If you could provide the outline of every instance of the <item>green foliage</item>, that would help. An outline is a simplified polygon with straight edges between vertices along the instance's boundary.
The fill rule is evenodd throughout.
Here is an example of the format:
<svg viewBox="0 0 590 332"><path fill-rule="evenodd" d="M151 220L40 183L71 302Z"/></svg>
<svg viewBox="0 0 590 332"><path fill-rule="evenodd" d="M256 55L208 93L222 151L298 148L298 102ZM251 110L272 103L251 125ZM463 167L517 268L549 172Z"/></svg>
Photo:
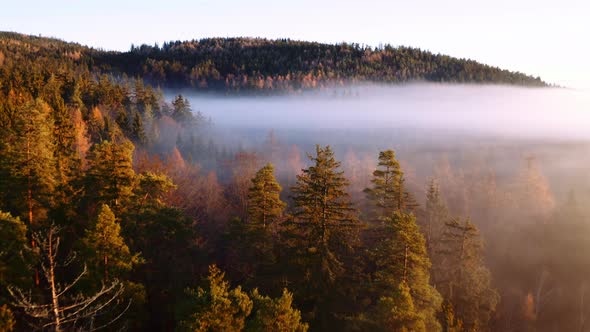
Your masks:
<svg viewBox="0 0 590 332"><path fill-rule="evenodd" d="M396 211L400 211L405 210L408 206L406 198L408 195L403 185L403 173L398 162L395 158L395 154L393 150L386 150L379 153L377 169L373 173L373 177L371 180L373 187L364 190L373 208L371 214L375 220L382 220L390 216Z"/></svg>
<svg viewBox="0 0 590 332"><path fill-rule="evenodd" d="M314 275L313 282L332 283L343 271L343 264L341 256L347 250L351 250L358 234L354 226L357 222L356 215L348 194L345 190L348 182L343 175L343 171L337 171L341 163L335 160L333 152L329 146L323 148L317 145L315 156L308 155L313 165L303 170L301 175L297 175L297 183L292 189L294 202L296 210L294 214L298 222L302 224L308 242L304 247L311 260L315 262L316 266L310 266L306 269Z"/></svg>
<svg viewBox="0 0 590 332"><path fill-rule="evenodd" d="M249 319L245 331L275 332L306 332L308 329L308 324L301 322L301 312L293 307L293 295L286 289L284 289L281 297L275 299L261 295L256 288L250 296L254 304L253 317Z"/></svg>
<svg viewBox="0 0 590 332"><path fill-rule="evenodd" d="M246 323L246 319L252 311L253 303L247 294L241 290L241 287L230 289L229 283L224 280L224 273L219 270L215 265L209 266L209 274L206 287L195 290L189 289L186 291L191 302L188 316L182 319L180 323L180 330L185 331L242 331Z"/></svg>
<svg viewBox="0 0 590 332"><path fill-rule="evenodd" d="M13 112L5 122L1 132L2 138L0 142L0 192L2 196L3 208L13 214L27 219L29 223L33 223L39 219L44 219L47 211L52 206L52 194L56 185L56 165L54 153L55 148L54 139L54 123L49 106L44 102L38 99L15 106L12 110L9 106L4 112Z"/></svg>
<svg viewBox="0 0 590 332"><path fill-rule="evenodd" d="M27 228L23 222L18 218L13 217L8 213L0 211L0 286L7 286L8 284L21 283L28 272L27 266L31 257L27 249L27 237L26 239Z"/></svg>
<svg viewBox="0 0 590 332"><path fill-rule="evenodd" d="M270 223L276 222L279 216L281 216L286 205L279 197L282 189L274 177L274 166L269 163L262 168L257 172L252 180L252 185L249 189L248 198L248 220L252 223L261 224L264 228Z"/></svg>
<svg viewBox="0 0 590 332"><path fill-rule="evenodd" d="M124 208L133 194L133 190L136 180L136 175L132 165L132 155L134 148L132 143L125 141L119 144L109 141L103 141L102 143L94 145L88 156L88 160L89 168L86 174L86 193L88 200L94 204L98 204L103 203L113 207L116 212Z"/></svg>
<svg viewBox="0 0 590 332"><path fill-rule="evenodd" d="M404 280L399 285L397 291L391 296L384 296L379 299L374 312L374 319L377 326L377 330L382 331L417 332L431 331L426 329L425 322L425 316L416 310L413 299L408 286Z"/></svg>
<svg viewBox="0 0 590 332"><path fill-rule="evenodd" d="M400 283L404 282L409 289L415 310L420 316L427 331L440 331L440 326L435 316L439 309L442 301L441 297L435 288L430 285L430 261L426 251L425 240L420 232L413 215L400 212L395 212L386 222L386 227L382 230L385 234L384 239L378 243L371 256L376 267L374 282L377 293L385 296L394 297L394 292L401 291Z"/></svg>
<svg viewBox="0 0 590 332"><path fill-rule="evenodd" d="M133 267L141 262L139 255L132 255L129 248L125 242L121 235L121 226L115 221L115 216L107 204L103 204L99 209L95 221L87 230L85 236L82 240L87 253L87 261L91 267L91 275L101 275L104 283L111 278L123 278L130 272Z"/></svg>

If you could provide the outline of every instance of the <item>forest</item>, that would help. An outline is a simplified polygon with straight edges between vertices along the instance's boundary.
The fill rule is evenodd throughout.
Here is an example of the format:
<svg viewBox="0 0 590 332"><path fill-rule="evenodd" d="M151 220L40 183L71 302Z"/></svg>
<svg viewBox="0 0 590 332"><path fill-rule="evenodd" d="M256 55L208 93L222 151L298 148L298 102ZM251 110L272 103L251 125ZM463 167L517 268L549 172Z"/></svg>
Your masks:
<svg viewBox="0 0 590 332"><path fill-rule="evenodd" d="M461 147L434 159L423 147L409 154L407 144L397 143L377 151L339 144L292 143L284 134L268 130L257 143L244 146L228 144L215 130L215 123L183 94L166 95L162 90L177 87L228 91L257 90L291 91L359 81L398 82L421 80L440 82L507 83L530 86L546 86L537 78L411 48L379 48L256 39L212 39L134 47L124 53L102 51L51 39L2 32L0 39L0 331L91 331L96 330L173 331L587 331L590 309L584 298L588 291L590 266L584 251L589 240L588 209L581 201L588 194L553 186L544 173L542 161L500 145L519 161L496 167L482 156L481 148ZM546 151L546 144L528 145L527 151ZM418 176L421 168L434 169L428 176ZM585 146L566 146L577 155Z"/></svg>

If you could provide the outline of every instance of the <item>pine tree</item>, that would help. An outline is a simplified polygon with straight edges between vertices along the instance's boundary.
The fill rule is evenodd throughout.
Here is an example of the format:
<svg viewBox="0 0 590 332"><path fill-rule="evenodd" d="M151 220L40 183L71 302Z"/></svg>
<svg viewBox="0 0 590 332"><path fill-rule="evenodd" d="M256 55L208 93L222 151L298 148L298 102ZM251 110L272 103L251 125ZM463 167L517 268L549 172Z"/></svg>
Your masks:
<svg viewBox="0 0 590 332"><path fill-rule="evenodd" d="M108 141L103 141L102 143L94 145L88 156L88 160L89 168L86 175L86 192L88 203L95 204L99 204L103 203L113 207L116 212L120 210L132 196L136 180L136 175L133 169L132 160L132 155L134 148L133 144L127 141L118 144Z"/></svg>
<svg viewBox="0 0 590 332"><path fill-rule="evenodd" d="M256 288L255 290L251 292L250 296L253 301L254 305L253 313L250 318L246 326L245 331L259 332L306 332L308 329L308 324L301 322L301 312L293 307L293 295L286 289L284 289L281 297L275 299L261 295Z"/></svg>
<svg viewBox="0 0 590 332"><path fill-rule="evenodd" d="M243 291L240 286L231 290L229 284L224 278L224 273L219 270L215 265L209 266L209 274L207 278L207 284L205 288L198 288L197 290L187 289L186 293L189 298L190 303L187 304L185 318L180 321L180 330L185 331L221 331L234 332L243 331L246 323L246 319L252 311L253 303L248 294Z"/></svg>
<svg viewBox="0 0 590 332"><path fill-rule="evenodd" d="M399 163L395 158L395 154L393 150L386 150L379 153L377 169L373 173L373 177L371 181L373 186L364 190L368 199L372 206L373 210L370 214L374 220L382 220L391 216L396 211L400 211L413 210L416 205L411 195L405 190L403 174Z"/></svg>
<svg viewBox="0 0 590 332"><path fill-rule="evenodd" d="M275 222L281 216L286 205L279 197L282 189L274 176L274 167L270 162L267 165L260 169L252 180L252 185L249 189L248 200L248 220L252 223L260 224L264 227L271 223Z"/></svg>
<svg viewBox="0 0 590 332"><path fill-rule="evenodd" d="M112 278L123 279L140 260L139 255L132 255L124 240L120 234L121 228L115 219L115 216L107 204L103 204L100 208L96 218L91 226L86 232L85 236L82 240L87 253L87 261L90 265L90 269L91 275L100 275L103 282L107 282Z"/></svg>
<svg viewBox="0 0 590 332"><path fill-rule="evenodd" d="M424 316L417 311L409 288L405 281L399 283L397 292L388 296L382 296L378 301L372 317L377 326L374 329L378 331L423 332L430 331L426 329Z"/></svg>
<svg viewBox="0 0 590 332"><path fill-rule="evenodd" d="M40 220L44 219L48 210L53 204L53 195L56 184L56 171L54 133L54 124L49 106L40 100L28 103L17 109L7 128L3 130L3 137L0 141L0 192L3 196L1 201L5 210L28 221L28 225L34 225Z"/></svg>
<svg viewBox="0 0 590 332"><path fill-rule="evenodd" d="M440 326L435 316L439 309L442 301L439 293L429 283L431 264L426 251L425 240L420 232L413 215L397 211L390 218L386 219L386 226L383 230L385 238L377 244L371 255L376 268L374 279L375 288L380 296L395 297L394 293L402 291L400 283L405 283L409 289L415 310L425 326L427 331L440 331Z"/></svg>
<svg viewBox="0 0 590 332"><path fill-rule="evenodd" d="M445 231L443 235L441 246L439 253L442 257L433 268L439 277L437 281L437 288L453 307L456 316L461 319L466 329L480 329L486 327L499 300L499 296L491 285L491 276L483 261L482 254L483 244L477 229L469 220L463 221L454 219L446 223Z"/></svg>

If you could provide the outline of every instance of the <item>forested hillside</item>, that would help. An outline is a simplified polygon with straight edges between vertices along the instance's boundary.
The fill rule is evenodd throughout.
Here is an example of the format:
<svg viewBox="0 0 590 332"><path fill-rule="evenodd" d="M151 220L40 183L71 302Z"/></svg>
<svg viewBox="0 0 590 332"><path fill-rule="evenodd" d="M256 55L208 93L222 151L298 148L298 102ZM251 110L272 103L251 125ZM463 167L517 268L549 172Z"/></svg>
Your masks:
<svg viewBox="0 0 590 332"><path fill-rule="evenodd" d="M278 141L272 131L264 142L250 149L225 144L222 137L210 134L215 125L181 94L168 101L157 85L228 89L296 89L331 83L366 80L391 82L415 80L486 82L543 85L542 81L465 61L407 48L362 49L358 47L282 41L217 39L134 48L128 53L105 52L51 39L4 33L0 38L0 331L50 330L213 331L521 331L584 330L588 310L583 301L587 288L588 265L580 250L586 242L585 208L572 197L558 206L544 176L532 158L518 177L502 183L484 167L470 173L447 162L436 166L435 178L411 188L412 171L391 148L360 159L351 149L341 161L331 146L302 147ZM484 244L483 233L497 242ZM526 249L541 248L532 254Z"/></svg>
<svg viewBox="0 0 590 332"><path fill-rule="evenodd" d="M123 75L141 77L151 84L163 87L189 87L200 90L231 91L277 91L282 92L363 82L398 83L421 81L461 83L483 83L528 86L546 86L542 79L482 64L472 60L455 58L409 47L395 47L388 45L376 48L354 44L324 44L283 39L277 40L246 38L216 38L186 41L165 42L161 47L148 45L134 46L127 52L102 51L58 40L10 33L0 33L0 58L9 64L16 59L34 60L37 64L47 64L53 61L63 61L78 65L78 69L98 73L111 73L119 77Z"/></svg>

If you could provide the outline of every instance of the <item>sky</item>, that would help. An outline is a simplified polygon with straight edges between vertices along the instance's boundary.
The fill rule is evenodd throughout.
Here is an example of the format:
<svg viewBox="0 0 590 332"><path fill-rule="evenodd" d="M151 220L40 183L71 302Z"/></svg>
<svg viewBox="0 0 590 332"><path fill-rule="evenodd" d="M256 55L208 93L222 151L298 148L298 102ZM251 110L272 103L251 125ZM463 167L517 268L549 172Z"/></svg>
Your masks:
<svg viewBox="0 0 590 332"><path fill-rule="evenodd" d="M0 11L0 30L55 37L99 48L114 50L128 50L132 44L151 44L174 40L241 36L252 37L285 38L333 43L352 42L374 46L381 44L406 45L463 58L469 58L488 64L541 77L548 82L579 89L590 89L590 1L584 0L357 0L247 0L116 0L87 1L73 0L32 1L21 0L4 2Z"/></svg>

